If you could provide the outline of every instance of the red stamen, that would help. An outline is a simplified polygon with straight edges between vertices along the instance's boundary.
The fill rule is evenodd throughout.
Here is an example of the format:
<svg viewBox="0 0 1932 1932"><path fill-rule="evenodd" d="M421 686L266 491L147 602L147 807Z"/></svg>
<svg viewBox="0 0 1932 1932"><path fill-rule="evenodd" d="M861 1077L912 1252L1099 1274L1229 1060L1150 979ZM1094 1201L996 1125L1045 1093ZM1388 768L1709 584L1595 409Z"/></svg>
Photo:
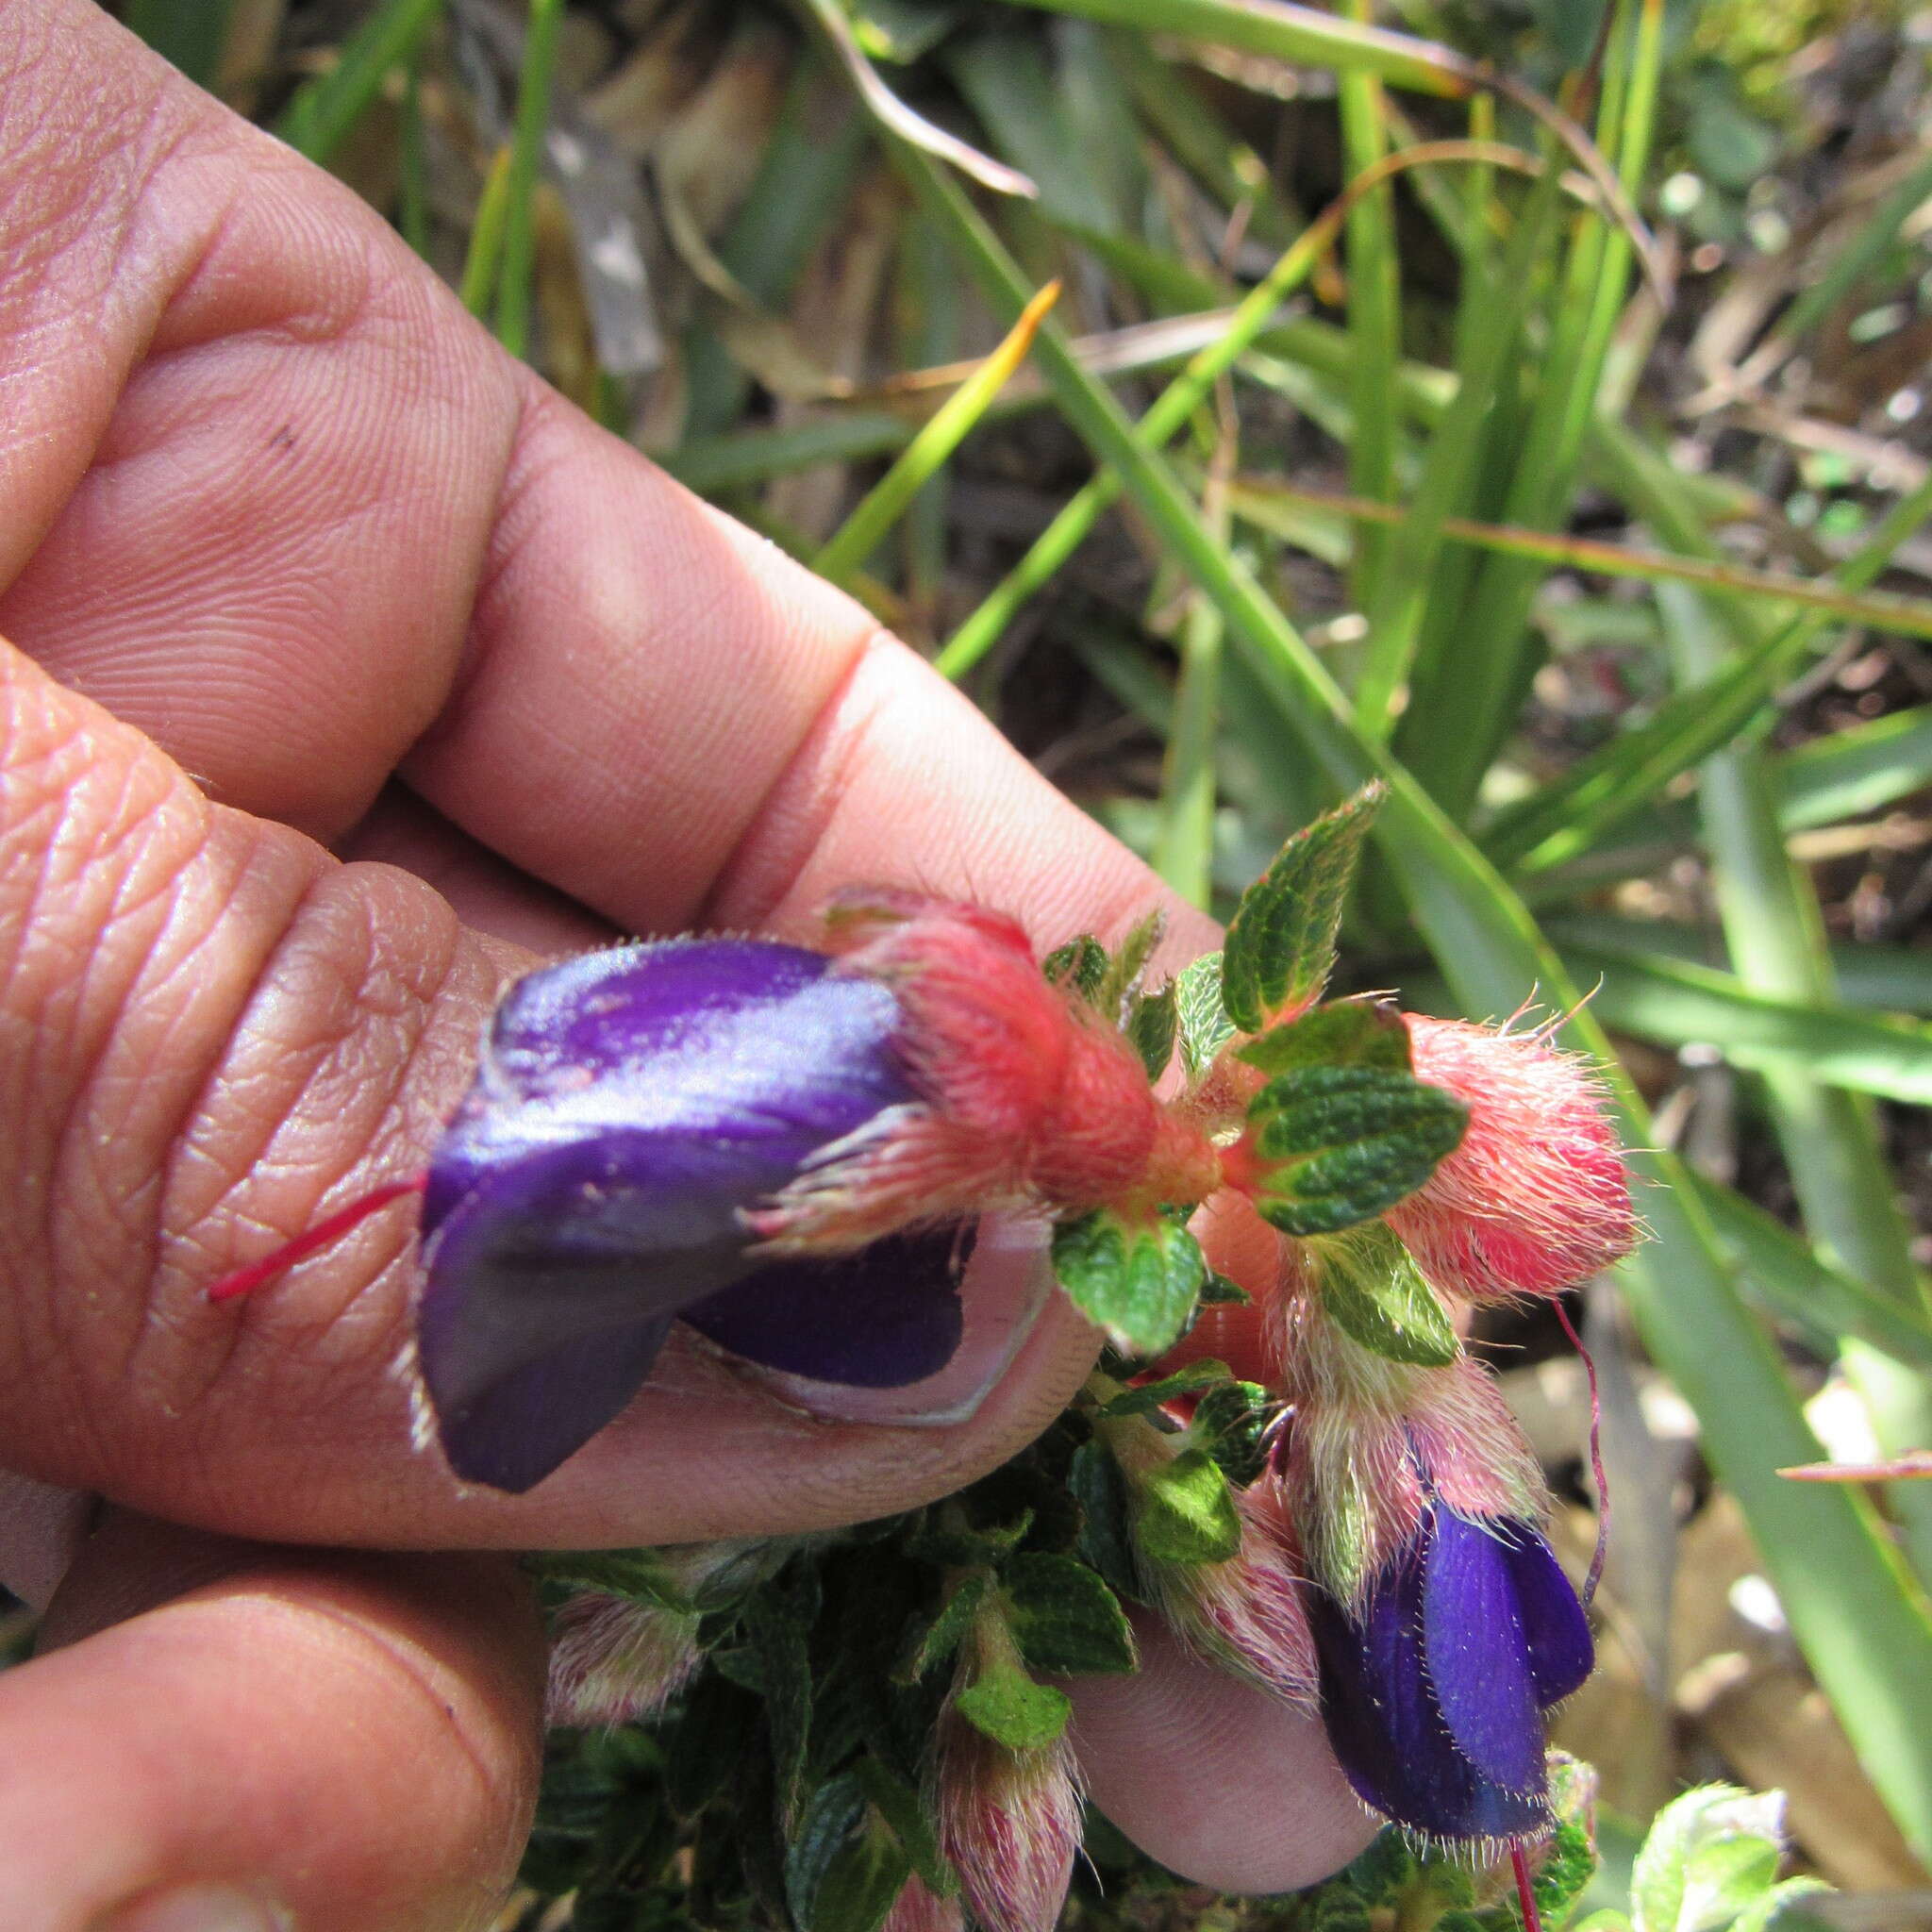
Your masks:
<svg viewBox="0 0 1932 1932"><path fill-rule="evenodd" d="M209 1302L224 1302L249 1293L311 1253L339 1238L385 1207L404 1196L425 1192L429 1178L426 1172L409 1178L382 1184L322 1221L259 1260L233 1272L214 1282L205 1292Z"/></svg>
<svg viewBox="0 0 1932 1932"><path fill-rule="evenodd" d="M1511 1842L1510 1855L1524 1932L1541 1932L1541 1921L1535 1903L1530 1874L1522 1842Z"/></svg>
<svg viewBox="0 0 1932 1932"><path fill-rule="evenodd" d="M1559 1297L1551 1302L1559 1322L1585 1367L1591 1401L1590 1456L1593 1478L1598 1493L1598 1523L1596 1545L1581 1595L1586 1608L1592 1603L1605 1563L1610 1522L1610 1501L1601 1446L1602 1406L1595 1365Z"/></svg>

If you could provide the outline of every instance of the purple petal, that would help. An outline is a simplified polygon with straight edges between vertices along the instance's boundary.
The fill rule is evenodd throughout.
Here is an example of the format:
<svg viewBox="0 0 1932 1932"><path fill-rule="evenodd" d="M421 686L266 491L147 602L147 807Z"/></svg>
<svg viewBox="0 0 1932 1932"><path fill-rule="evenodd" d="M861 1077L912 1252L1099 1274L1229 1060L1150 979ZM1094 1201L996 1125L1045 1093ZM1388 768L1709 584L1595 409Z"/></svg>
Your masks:
<svg viewBox="0 0 1932 1932"><path fill-rule="evenodd" d="M1409 1828L1446 1839L1504 1838L1534 1831L1547 1822L1542 1806L1483 1776L1459 1751L1435 1703L1424 1660L1423 1554L1412 1548L1375 1588L1358 1624L1324 1593L1313 1593L1311 1617L1321 1666L1324 1719L1331 1746L1357 1793L1374 1808Z"/></svg>
<svg viewBox="0 0 1932 1932"><path fill-rule="evenodd" d="M1532 1679L1508 1550L1494 1532L1438 1506L1434 1513L1424 1562L1423 1609L1425 1659L1436 1704L1457 1747L1482 1775L1514 1791L1540 1796L1545 1788L1543 1724L1536 1686Z"/></svg>
<svg viewBox="0 0 1932 1932"><path fill-rule="evenodd" d="M974 1241L972 1229L945 1228L881 1240L856 1256L831 1260L790 1260L767 1266L682 1311L682 1319L719 1344L767 1367L825 1382L866 1388L899 1388L938 1373L952 1358L963 1330L959 1286Z"/></svg>
<svg viewBox="0 0 1932 1932"><path fill-rule="evenodd" d="M647 1374L670 1324L661 1319L578 1340L495 1382L467 1406L438 1411L439 1435L447 1460L458 1477L519 1494L543 1479L625 1407Z"/></svg>
<svg viewBox="0 0 1932 1932"><path fill-rule="evenodd" d="M1532 1527L1521 1524L1505 1551L1526 1643L1527 1663L1540 1705L1546 1707L1574 1693L1589 1676L1594 1665L1594 1648L1588 1615L1546 1541Z"/></svg>
<svg viewBox="0 0 1932 1932"><path fill-rule="evenodd" d="M832 974L824 958L793 948L736 941L686 941L607 951L530 975L514 989L496 1017L474 1087L433 1158L423 1219L426 1282L417 1318L424 1382L446 1434L457 1418L496 1414L496 1390L511 1414L525 1372L568 1359L576 1374L594 1338L652 1328L753 1271L741 1212L782 1190L812 1155L913 1096L893 1043L900 1008L883 985ZM934 1349L942 1307L929 1319L923 1346ZM536 1450L517 1464L544 1473Z"/></svg>
<svg viewBox="0 0 1932 1932"><path fill-rule="evenodd" d="M432 1158L422 1225L430 1233L482 1180L539 1151L613 1130L671 1141L715 1140L764 1155L763 1165L790 1175L808 1156L914 1095L892 1042L901 1017L897 1002L882 984L831 973L825 958L795 948L747 941L685 940L608 950L533 974L514 987L495 1017L474 1086Z"/></svg>

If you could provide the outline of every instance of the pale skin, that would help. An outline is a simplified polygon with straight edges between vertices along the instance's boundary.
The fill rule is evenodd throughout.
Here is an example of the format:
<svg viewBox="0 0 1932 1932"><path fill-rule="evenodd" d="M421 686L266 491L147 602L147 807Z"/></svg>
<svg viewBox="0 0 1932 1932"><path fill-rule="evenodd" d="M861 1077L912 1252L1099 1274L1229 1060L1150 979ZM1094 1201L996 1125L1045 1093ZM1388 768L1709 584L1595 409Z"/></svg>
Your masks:
<svg viewBox="0 0 1932 1932"><path fill-rule="evenodd" d="M210 1885L277 1902L305 1932L449 1932L486 1924L516 1863L535 1790L542 1640L509 1550L783 1531L885 1513L953 1489L1022 1447L1081 1383L1093 1351L1085 1324L1056 1307L971 1422L921 1431L810 1421L682 1350L623 1419L526 1497L464 1490L408 1441L408 1393L394 1373L414 1279L407 1209L388 1215L245 1304L210 1307L204 1287L363 1185L420 1167L467 1078L480 1027L506 982L536 960L624 934L716 927L800 935L823 898L848 882L907 883L1004 904L1044 943L1084 928L1118 933L1160 895L1146 871L1036 776L968 704L852 604L687 494L503 356L370 209L173 75L86 0L0 0L0 1461L16 1474L105 1499L48 1611L41 1657L0 1683L0 1924L54 1931L170 1926L169 1889ZM1369 1834L1308 1720L1185 1663L1153 1639L1147 1680L1082 1700L1081 1737L1119 1821L1201 1878L1257 1890L1307 1883L1349 1857ZM49 1539L0 1504L0 1581L53 1586ZM1170 965L1214 942L1207 922L1174 906Z"/></svg>

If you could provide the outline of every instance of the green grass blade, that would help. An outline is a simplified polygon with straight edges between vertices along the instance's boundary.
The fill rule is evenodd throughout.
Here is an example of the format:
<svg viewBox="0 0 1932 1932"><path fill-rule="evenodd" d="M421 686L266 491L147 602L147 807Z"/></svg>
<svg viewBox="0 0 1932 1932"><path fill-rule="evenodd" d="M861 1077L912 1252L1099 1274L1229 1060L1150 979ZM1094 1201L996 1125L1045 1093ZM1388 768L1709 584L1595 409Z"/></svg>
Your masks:
<svg viewBox="0 0 1932 1932"><path fill-rule="evenodd" d="M1391 727L1394 702L1407 680L1443 541L1442 522L1467 498L1484 445L1484 426L1506 372L1509 370L1537 286L1536 266L1555 207L1559 171L1549 166L1522 213L1498 275L1495 304L1465 333L1456 395L1436 432L1409 511L1390 552L1368 618L1369 633L1357 695L1357 716L1367 736L1384 740Z"/></svg>
<svg viewBox="0 0 1932 1932"><path fill-rule="evenodd" d="M425 132L422 97L422 50L420 44L412 48L407 64L402 120L397 225L406 242L420 258L427 258L430 245L430 218Z"/></svg>
<svg viewBox="0 0 1932 1932"><path fill-rule="evenodd" d="M1895 242L1903 224L1932 193L1932 152L1882 199L1853 240L1836 255L1823 275L1799 293L1774 331L1739 371L1740 381L1748 387L1761 384Z"/></svg>
<svg viewBox="0 0 1932 1932"><path fill-rule="evenodd" d="M1782 823L1788 831L1820 826L1881 810L1932 782L1932 707L1921 705L1813 741L1774 760Z"/></svg>
<svg viewBox="0 0 1932 1932"><path fill-rule="evenodd" d="M1392 184L1385 182L1356 201L1345 225L1348 291L1347 325L1355 356L1349 394L1355 430L1348 447L1350 486L1356 496L1393 503L1398 425L1393 373L1400 355L1401 315ZM1375 167L1389 150L1384 91L1375 75L1345 69L1339 78L1343 162L1347 176L1356 179ZM1370 609L1382 580L1389 542L1373 525L1358 527L1349 578L1357 609ZM1348 17L1361 25L1370 22L1371 0L1347 0Z"/></svg>
<svg viewBox="0 0 1932 1932"><path fill-rule="evenodd" d="M1821 1259L1802 1239L1736 1191L1700 1176L1693 1185L1722 1241L1736 1258L1755 1297L1766 1310L1797 1328L1814 1349L1829 1360L1848 1336L1922 1371L1932 1370L1932 1325L1849 1274Z"/></svg>
<svg viewBox="0 0 1932 1932"><path fill-rule="evenodd" d="M1415 667L1410 702L1394 735L1398 754L1458 820L1472 810L1484 776L1514 724L1543 654L1528 621L1532 599L1547 572L1524 556L1486 558L1462 596L1436 596ZM1624 230L1593 211L1575 218L1545 344L1535 359L1535 394L1519 446L1509 451L1500 516L1505 523L1545 530L1560 526L1574 499L1585 434L1629 278L1633 247ZM1661 6L1624 0L1612 24L1598 133L1629 195L1640 192L1647 161L1659 64Z"/></svg>
<svg viewBox="0 0 1932 1932"><path fill-rule="evenodd" d="M1422 92L1460 97L1482 86L1488 77L1479 65L1446 47L1274 0L1025 0L1053 11L1075 14L1144 34L1165 33L1341 72L1372 74L1392 84Z"/></svg>
<svg viewBox="0 0 1932 1932"><path fill-rule="evenodd" d="M1904 1307L1924 1314L1928 1304L1911 1256L1911 1231L1898 1203L1883 1142L1870 1103L1839 1088L1898 1092L1849 1078L1840 1067L1808 1055L1774 1058L1762 1067L1773 1117L1810 1236L1840 1267ZM1701 770L1698 794L1722 923L1740 983L1753 993L1823 1010L1836 997L1821 909L1810 883L1787 851L1763 753L1742 742L1716 752ZM1932 1441L1932 1383L1855 1341L1842 1352L1847 1375L1864 1402L1881 1450L1890 1456ZM1659 591L1659 606L1681 681L1694 692L1725 658L1726 645L1713 610L1682 586ZM1932 1492L1907 1484L1888 1492L1922 1577L1932 1581ZM1904 1041L1910 1030L1932 1047L1932 1028L1852 1015L1839 1016L1869 1029L1886 1028L1891 1042L1890 1074L1922 1103L1932 1096L1932 1085L1909 1070Z"/></svg>
<svg viewBox="0 0 1932 1932"><path fill-rule="evenodd" d="M1000 154L1026 175L1037 187L1040 208L1055 221L1102 233L1119 232L1124 213L1075 135L1058 79L1049 67L1044 43L1037 34L1009 30L984 34L948 48L945 67Z"/></svg>
<svg viewBox="0 0 1932 1932"><path fill-rule="evenodd" d="M775 311L789 295L814 250L845 206L868 144L868 128L843 82L824 72L812 58L798 61L751 187L717 243L716 258L754 302ZM692 440L716 435L738 418L751 385L715 328L699 325L685 337L688 401L685 432Z"/></svg>
<svg viewBox="0 0 1932 1932"><path fill-rule="evenodd" d="M379 92L386 75L408 57L440 9L441 0L388 0L368 17L344 44L335 67L300 87L275 125L276 134L310 160L325 163Z"/></svg>
<svg viewBox="0 0 1932 1932"><path fill-rule="evenodd" d="M1586 955L1678 962L1710 967L1722 942L1701 926L1673 921L1625 918L1610 913L1559 910L1545 916L1543 929L1568 958L1577 962ZM1903 946L1844 941L1828 948L1840 1005L1848 1009L1924 1016L1932 1013L1932 952ZM1577 977L1588 980L1590 972L1580 969Z"/></svg>
<svg viewBox="0 0 1932 1932"><path fill-rule="evenodd" d="M1360 178L1293 242L1236 308L1222 338L1200 350L1141 419L1138 433L1150 447L1159 448L1174 436L1208 397L1215 381L1268 332L1266 325L1280 305L1311 273L1348 213L1354 196L1374 188L1374 176ZM989 653L1024 604L1052 579L1121 491L1121 478L1104 469L1067 504L1014 568L960 625L937 660L944 675L960 678ZM1432 149L1417 149L1378 165L1377 173L1421 164L1429 154L1460 153L1460 144L1442 143Z"/></svg>
<svg viewBox="0 0 1932 1932"><path fill-rule="evenodd" d="M1657 1151L1648 1115L1588 1010L1574 1010L1565 1033L1578 1046L1600 1054L1634 1172L1655 1184L1644 1204L1655 1239L1621 1273L1646 1344L1699 1414L1705 1450L1746 1512L1793 1629L1901 1829L1923 1853L1932 1853L1932 1606L1903 1566L1868 1503L1833 1486L1787 1484L1775 1470L1818 1454L1775 1353L1739 1299L1731 1270L1676 1160ZM1558 1006L1574 1000L1575 988L1507 886L1404 769L1356 731L1347 701L1314 654L1238 561L1219 548L1168 470L1048 324L1037 350L1069 422L1124 482L1175 559L1220 608L1232 642L1254 668L1290 731L1339 790L1382 775L1390 789L1376 834L1407 891L1417 922L1469 1011L1507 1013L1537 985ZM1016 266L963 197L922 156L900 147L894 155L931 219L946 232L992 301L1016 313L1031 292Z"/></svg>
<svg viewBox="0 0 1932 1932"><path fill-rule="evenodd" d="M1825 619L1807 613L1779 627L1695 691L1679 693L1665 701L1652 719L1579 762L1568 774L1499 816L1483 844L1496 862L1529 873L1572 861L1629 814L1646 808L1674 778L1751 726L1779 684L1790 675ZM1917 531L1932 509L1932 476L1889 511L1874 534L1834 575L1840 588L1864 591L1888 564L1895 548Z"/></svg>
<svg viewBox="0 0 1932 1932"><path fill-rule="evenodd" d="M232 10L232 0L128 0L123 10L123 24L198 86L212 90L219 73Z"/></svg>
<svg viewBox="0 0 1932 1932"><path fill-rule="evenodd" d="M977 423L1026 355L1039 325L1059 295L1059 284L1051 282L1031 300L998 348L985 359L979 370L946 401L813 559L813 569L835 583L846 584L855 571L860 570L924 485L938 472Z"/></svg>
<svg viewBox="0 0 1932 1932"><path fill-rule="evenodd" d="M551 114L551 82L564 0L530 0L506 190L501 263L495 297L494 334L508 353L521 358L526 354L535 250L535 200L540 175L542 145Z"/></svg>
<svg viewBox="0 0 1932 1932"><path fill-rule="evenodd" d="M498 151L486 176L471 231L459 286L460 298L470 313L480 320L489 317L498 282L507 213L511 152L506 147Z"/></svg>
<svg viewBox="0 0 1932 1932"><path fill-rule="evenodd" d="M1627 581L1685 584L1741 599L1814 610L1830 619L1932 641L1932 601L1876 592L1852 592L1835 584L1692 557L1663 555L1591 539L1573 537L1524 525L1488 522L1470 517L1445 516L1440 525L1443 543L1472 546L1499 556L1569 567ZM1403 527L1411 514L1401 508L1362 498L1302 490L1272 478L1240 478L1233 488L1245 514L1267 523L1272 504L1320 512L1355 522ZM1473 620L1466 626L1473 636L1479 633ZM1545 573L1531 571L1532 582Z"/></svg>
<svg viewBox="0 0 1932 1932"><path fill-rule="evenodd" d="M1671 1047L1711 1044L1739 1064L1760 1071L1797 1067L1815 1079L1913 1105L1932 1105L1932 1024L1881 1018L1845 1007L1760 991L1732 974L1668 956L1624 954L1574 943L1564 951L1580 982L1600 981L1592 1004L1605 1024Z"/></svg>

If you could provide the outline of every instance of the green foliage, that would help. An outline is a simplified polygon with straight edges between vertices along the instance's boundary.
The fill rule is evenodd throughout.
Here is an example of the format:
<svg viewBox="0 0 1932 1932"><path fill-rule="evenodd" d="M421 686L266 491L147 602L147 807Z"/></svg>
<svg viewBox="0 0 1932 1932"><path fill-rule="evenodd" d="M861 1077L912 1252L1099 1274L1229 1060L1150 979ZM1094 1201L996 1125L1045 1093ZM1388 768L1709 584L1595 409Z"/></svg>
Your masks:
<svg viewBox="0 0 1932 1932"><path fill-rule="evenodd" d="M1377 1222L1316 1243L1321 1299L1331 1318L1362 1346L1390 1359L1429 1366L1445 1366L1457 1360L1460 1346L1448 1313L1397 1237Z"/></svg>
<svg viewBox="0 0 1932 1932"><path fill-rule="evenodd" d="M1265 1219L1288 1234L1303 1236L1331 1233L1372 1219L1424 1184L1441 1158L1458 1144L1467 1123L1467 1109L1446 1091L1376 1066L1306 1066L1272 1080L1250 1106L1256 1156L1263 1170L1255 1202Z"/></svg>
<svg viewBox="0 0 1932 1932"><path fill-rule="evenodd" d="M1130 1474L1132 1536L1137 1549L1146 1560L1157 1563L1193 1564L1226 1560L1239 1551L1241 1531L1231 1491L1221 1466L1204 1448L1188 1448L1172 1459Z"/></svg>
<svg viewBox="0 0 1932 1932"><path fill-rule="evenodd" d="M1284 1008L1299 1010L1318 998L1334 966L1336 939L1343 906L1367 831L1383 793L1372 785L1299 833L1287 843L1264 874L1243 894L1229 924L1223 955L1222 990L1225 1011L1238 1028L1256 1033Z"/></svg>
<svg viewBox="0 0 1932 1932"><path fill-rule="evenodd" d="M1113 1346L1130 1356L1154 1356L1171 1345L1185 1329L1208 1273L1197 1241L1185 1229L1162 1219L1131 1223L1103 1208L1054 1228L1052 1263L1062 1289L1087 1317L1105 1331Z"/></svg>

